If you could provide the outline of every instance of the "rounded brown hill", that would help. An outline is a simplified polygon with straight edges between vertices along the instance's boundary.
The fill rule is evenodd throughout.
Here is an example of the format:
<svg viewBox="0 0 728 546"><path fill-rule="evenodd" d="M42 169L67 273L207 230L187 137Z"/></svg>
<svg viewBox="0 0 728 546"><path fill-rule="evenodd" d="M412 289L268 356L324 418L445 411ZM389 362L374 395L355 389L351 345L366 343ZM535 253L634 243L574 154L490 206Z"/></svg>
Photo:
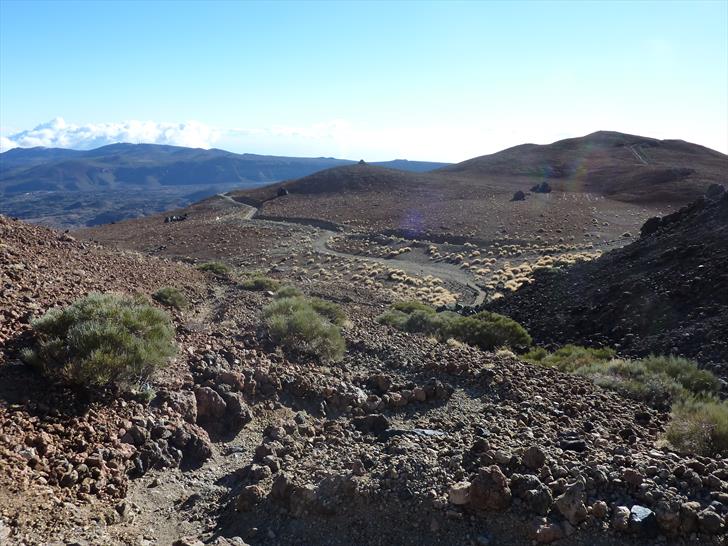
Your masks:
<svg viewBox="0 0 728 546"><path fill-rule="evenodd" d="M647 203L685 203L699 197L711 183L720 182L728 168L728 156L705 147L680 140L662 140L610 131L599 131L582 137L566 139L547 145L524 144L439 169L437 173L478 178L487 178L495 175L517 177L544 178L556 189L579 192L593 192L624 201Z"/></svg>
<svg viewBox="0 0 728 546"><path fill-rule="evenodd" d="M536 282L491 305L492 310L507 314L523 324L539 344L617 345L622 353L641 356L651 353L689 356L705 363L715 362L724 378L728 378L728 271L728 193L723 193L721 198L699 200L678 212L647 223L639 240L625 247L608 253L593 262L577 264L563 271L556 270L537 275Z"/></svg>

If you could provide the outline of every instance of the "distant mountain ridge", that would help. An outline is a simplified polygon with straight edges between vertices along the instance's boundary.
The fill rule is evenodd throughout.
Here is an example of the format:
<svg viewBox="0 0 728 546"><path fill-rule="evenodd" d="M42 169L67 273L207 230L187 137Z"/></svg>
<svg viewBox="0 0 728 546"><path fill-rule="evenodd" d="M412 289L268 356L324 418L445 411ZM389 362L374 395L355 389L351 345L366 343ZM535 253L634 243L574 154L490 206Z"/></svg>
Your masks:
<svg viewBox="0 0 728 546"><path fill-rule="evenodd" d="M233 189L251 188L283 180L299 178L329 168L356 164L356 161L326 157L304 158L232 153L221 149L201 149L164 145L118 143L90 150L75 150L59 148L16 148L0 154L0 213L56 227L74 227L96 225L181 207L208 196ZM445 163L398 160L380 163L380 165L417 172L443 167Z"/></svg>
<svg viewBox="0 0 728 546"><path fill-rule="evenodd" d="M237 154L218 149L202 149L150 144L127 144L121 143L84 151L55 148L14 149L0 154L0 194L7 195L35 191L82 191L132 186L141 186L147 188L207 184L237 184L241 186L259 185L291 178L298 178L323 169L356 163L354 161L323 157L314 158L285 157L251 154ZM396 160L377 164L417 172L442 167L444 163Z"/></svg>

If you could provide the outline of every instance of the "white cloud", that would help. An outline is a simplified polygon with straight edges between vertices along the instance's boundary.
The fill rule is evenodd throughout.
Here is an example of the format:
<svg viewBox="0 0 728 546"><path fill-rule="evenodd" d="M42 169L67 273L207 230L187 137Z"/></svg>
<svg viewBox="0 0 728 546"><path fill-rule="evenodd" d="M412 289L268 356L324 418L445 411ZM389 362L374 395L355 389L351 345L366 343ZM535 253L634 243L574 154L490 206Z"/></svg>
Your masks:
<svg viewBox="0 0 728 546"><path fill-rule="evenodd" d="M37 146L82 149L90 149L109 144L120 142L165 144L191 147L210 148L220 135L219 131L204 124L193 121L182 123L174 123L134 120L115 123L100 123L81 125L70 124L60 117L31 129L0 137L0 151L16 147L32 147Z"/></svg>

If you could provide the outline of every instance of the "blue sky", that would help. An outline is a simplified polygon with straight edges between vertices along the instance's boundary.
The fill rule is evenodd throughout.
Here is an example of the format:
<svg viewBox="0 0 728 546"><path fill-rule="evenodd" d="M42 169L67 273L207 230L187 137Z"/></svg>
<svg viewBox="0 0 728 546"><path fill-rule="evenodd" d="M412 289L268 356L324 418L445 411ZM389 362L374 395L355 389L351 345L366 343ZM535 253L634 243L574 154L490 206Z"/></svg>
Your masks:
<svg viewBox="0 0 728 546"><path fill-rule="evenodd" d="M280 155L331 156L377 160L400 158L458 161L524 142L544 143L605 128L661 138L682 138L728 153L728 1L657 2L329 2L45 2L0 0L0 132L3 148L41 144L83 148L119 140L162 142Z"/></svg>

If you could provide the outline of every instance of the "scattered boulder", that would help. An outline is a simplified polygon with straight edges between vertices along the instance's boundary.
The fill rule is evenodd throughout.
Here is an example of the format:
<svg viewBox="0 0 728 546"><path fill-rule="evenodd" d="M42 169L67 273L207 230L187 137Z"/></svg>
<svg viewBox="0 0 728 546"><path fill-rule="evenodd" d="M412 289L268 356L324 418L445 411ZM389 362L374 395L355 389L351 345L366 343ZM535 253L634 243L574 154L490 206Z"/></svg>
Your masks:
<svg viewBox="0 0 728 546"><path fill-rule="evenodd" d="M549 193L553 190L552 189L548 182L544 181L543 183L537 184L532 187L530 191L534 193Z"/></svg>
<svg viewBox="0 0 728 546"><path fill-rule="evenodd" d="M526 196L526 195L523 191L519 190L517 190L513 195L511 201L521 201L525 200Z"/></svg>
<svg viewBox="0 0 728 546"><path fill-rule="evenodd" d="M486 468L481 468L476 477L472 482L470 489L470 505L473 509L481 511L499 510L503 510L510 506L512 499L512 494L508 484L508 479L497 465L493 465Z"/></svg>
<svg viewBox="0 0 728 546"><path fill-rule="evenodd" d="M555 499L554 503L559 512L573 525L577 525L587 517L587 509L585 503L586 496L585 493L585 483L583 479L579 479L574 483L567 485L563 494L559 496Z"/></svg>

